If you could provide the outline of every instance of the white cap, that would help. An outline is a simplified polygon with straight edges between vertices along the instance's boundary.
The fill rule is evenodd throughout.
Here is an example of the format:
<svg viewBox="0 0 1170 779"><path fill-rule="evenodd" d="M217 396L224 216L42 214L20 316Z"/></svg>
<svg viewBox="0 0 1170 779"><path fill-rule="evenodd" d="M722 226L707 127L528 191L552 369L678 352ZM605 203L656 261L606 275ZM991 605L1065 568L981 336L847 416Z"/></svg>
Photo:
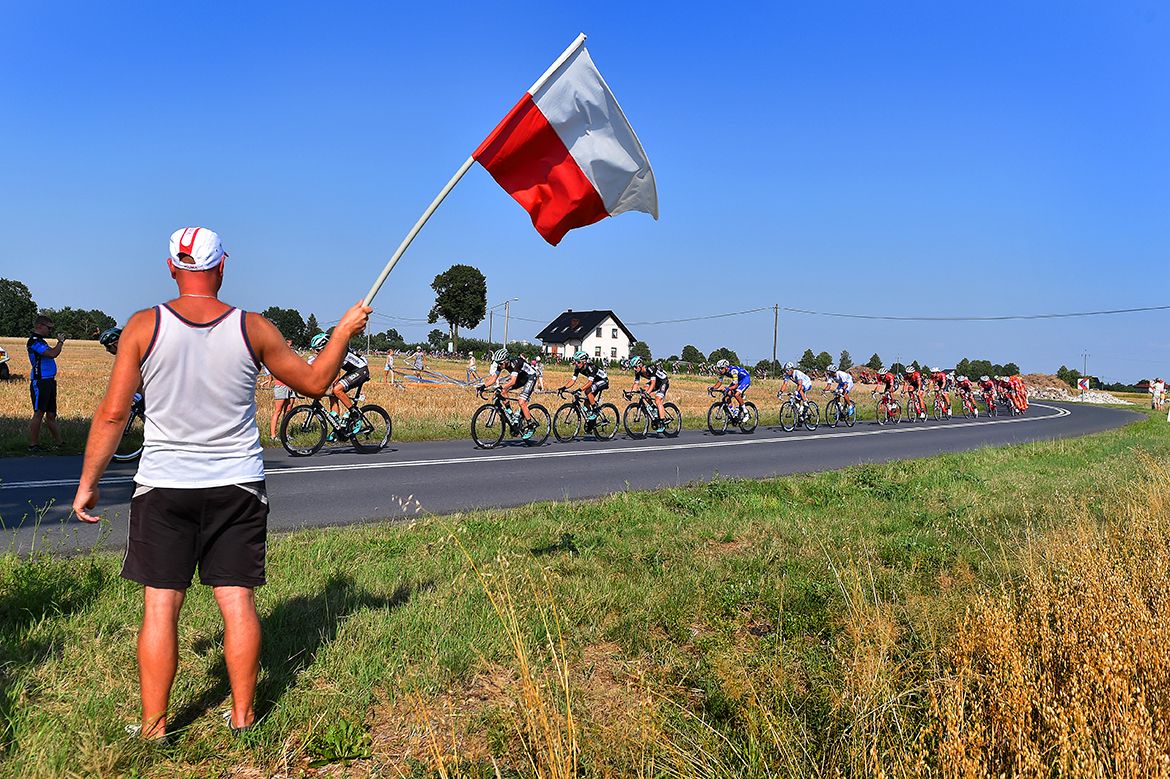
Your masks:
<svg viewBox="0 0 1170 779"><path fill-rule="evenodd" d="M220 237L212 230L200 227L187 227L175 231L170 238L170 259L176 269L192 271L203 271L218 266L227 255L223 249ZM179 260L179 254L188 255L193 261Z"/></svg>

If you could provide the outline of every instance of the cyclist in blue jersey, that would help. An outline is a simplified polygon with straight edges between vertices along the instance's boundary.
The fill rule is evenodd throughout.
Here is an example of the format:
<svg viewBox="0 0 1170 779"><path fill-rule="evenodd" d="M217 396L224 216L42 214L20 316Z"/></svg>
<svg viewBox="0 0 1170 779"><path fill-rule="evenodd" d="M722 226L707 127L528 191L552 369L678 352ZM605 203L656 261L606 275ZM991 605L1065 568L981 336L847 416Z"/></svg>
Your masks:
<svg viewBox="0 0 1170 779"><path fill-rule="evenodd" d="M787 362L784 367L784 375L780 391L781 393L786 390L787 385L790 380L794 382L796 387L796 395L802 404L808 402L807 393L812 387L812 381L810 377L802 371L797 369L793 362Z"/></svg>
<svg viewBox="0 0 1170 779"><path fill-rule="evenodd" d="M715 390L721 389L726 386L731 395L738 401L738 405L732 407L732 412L736 419L742 411L744 400L744 394L751 383L750 372L739 366L733 366L727 359L721 359L716 363L719 379L710 389Z"/></svg>

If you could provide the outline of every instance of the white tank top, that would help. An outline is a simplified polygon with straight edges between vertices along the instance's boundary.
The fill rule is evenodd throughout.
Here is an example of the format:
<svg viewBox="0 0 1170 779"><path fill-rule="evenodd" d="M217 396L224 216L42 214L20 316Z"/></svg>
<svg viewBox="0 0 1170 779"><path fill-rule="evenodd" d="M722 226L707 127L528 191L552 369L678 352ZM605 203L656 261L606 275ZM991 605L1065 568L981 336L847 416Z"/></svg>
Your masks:
<svg viewBox="0 0 1170 779"><path fill-rule="evenodd" d="M141 366L146 404L143 452L135 480L144 486L172 488L204 488L264 480L262 450L256 419L255 388L259 367L244 330L245 312L234 308L209 323L191 323L165 305L156 306L156 329Z"/></svg>

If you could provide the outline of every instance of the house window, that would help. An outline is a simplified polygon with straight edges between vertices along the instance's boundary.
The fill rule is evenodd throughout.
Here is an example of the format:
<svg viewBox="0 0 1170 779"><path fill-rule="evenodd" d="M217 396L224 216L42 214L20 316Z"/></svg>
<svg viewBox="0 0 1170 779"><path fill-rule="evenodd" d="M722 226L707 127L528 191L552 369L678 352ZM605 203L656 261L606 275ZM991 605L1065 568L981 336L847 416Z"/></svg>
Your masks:
<svg viewBox="0 0 1170 779"><path fill-rule="evenodd" d="M611 336L614 340L618 338L618 329L613 327Z"/></svg>
<svg viewBox="0 0 1170 779"><path fill-rule="evenodd" d="M595 357L601 358L602 350L600 346L596 346L598 347L595 347Z"/></svg>
<svg viewBox="0 0 1170 779"><path fill-rule="evenodd" d="M617 359L618 355L618 351L616 347L612 347L614 348L611 348L611 359Z"/></svg>
<svg viewBox="0 0 1170 779"><path fill-rule="evenodd" d="M596 336L598 337L602 337L602 328L597 326L596 331Z"/></svg>

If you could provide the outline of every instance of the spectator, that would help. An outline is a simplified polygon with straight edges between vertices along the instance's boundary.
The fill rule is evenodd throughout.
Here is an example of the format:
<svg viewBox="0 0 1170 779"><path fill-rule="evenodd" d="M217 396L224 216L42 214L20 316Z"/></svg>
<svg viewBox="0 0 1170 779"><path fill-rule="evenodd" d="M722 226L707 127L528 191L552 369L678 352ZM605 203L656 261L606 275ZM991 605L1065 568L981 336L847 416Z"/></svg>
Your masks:
<svg viewBox="0 0 1170 779"><path fill-rule="evenodd" d="M414 368L416 378L420 380L422 379L422 373L424 369L424 353L420 346L416 350L413 356L413 370Z"/></svg>
<svg viewBox="0 0 1170 779"><path fill-rule="evenodd" d="M56 359L61 353L65 338L57 337L55 346L50 347L45 338L53 332L54 324L50 317L42 315L35 319L32 336L27 340L27 350L31 365L30 378L30 390L33 412L29 430L29 451L41 451L40 438L42 423L46 426L57 445L63 443L57 420L57 370Z"/></svg>
<svg viewBox="0 0 1170 779"><path fill-rule="evenodd" d="M202 583L211 587L224 622L223 647L232 704L226 722L234 733L254 725L254 696L259 669L260 629L253 589L264 584L268 508L259 431L256 424L255 387L260 364L267 365L275 377L302 394L315 397L327 394L342 362L349 339L364 329L371 309L359 303L344 314L328 344L311 367L292 351L276 327L258 314L243 312L219 300L226 254L216 233L202 228L184 228L172 234L168 269L178 285L178 297L133 315L123 332L108 388L94 416L73 509L79 519L93 524L101 519L91 513L99 499L98 483L121 437L135 390L142 384L149 400L144 447L130 506L128 544L121 576L143 585L143 617L137 643L142 721L126 730L144 739L165 739L170 695L178 664L178 617L196 567Z"/></svg>
<svg viewBox="0 0 1170 779"><path fill-rule="evenodd" d="M469 355L467 366L467 375L466 380L468 384L472 383L474 381L479 381L480 377L477 371L477 367L476 358L473 351Z"/></svg>
<svg viewBox="0 0 1170 779"><path fill-rule="evenodd" d="M545 391L543 380L543 366L539 355L532 358L530 362L534 369L536 376L536 382L535 387L536 391L543 392Z"/></svg>
<svg viewBox="0 0 1170 779"><path fill-rule="evenodd" d="M383 384L388 382L392 384L395 382L394 371L395 349L391 349L387 352L384 368Z"/></svg>
<svg viewBox="0 0 1170 779"><path fill-rule="evenodd" d="M279 422L287 411L292 408L294 396L293 391L284 383L269 372L267 372L272 382L274 401L274 405L270 423L270 438L277 439ZM291 339L284 340L291 352L293 344ZM263 370L268 371L266 365Z"/></svg>
<svg viewBox="0 0 1170 779"><path fill-rule="evenodd" d="M1149 390L1152 396L1152 406L1154 410L1159 410L1163 407L1165 391L1165 382L1160 378L1156 378L1151 384Z"/></svg>

